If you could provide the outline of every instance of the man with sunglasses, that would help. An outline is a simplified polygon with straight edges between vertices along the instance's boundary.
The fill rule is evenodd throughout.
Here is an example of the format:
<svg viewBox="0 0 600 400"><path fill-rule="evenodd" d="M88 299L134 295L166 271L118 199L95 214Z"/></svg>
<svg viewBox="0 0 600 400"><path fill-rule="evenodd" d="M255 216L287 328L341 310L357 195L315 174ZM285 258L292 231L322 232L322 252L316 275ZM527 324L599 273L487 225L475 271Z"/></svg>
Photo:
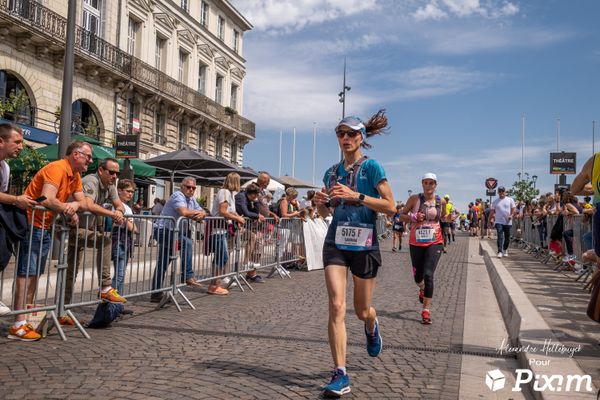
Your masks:
<svg viewBox="0 0 600 400"><path fill-rule="evenodd" d="M73 289L80 265L84 256L85 248L95 248L95 262L99 281L101 285L100 296L103 301L113 303L123 303L127 301L112 287L111 271L112 267L111 251L112 245L110 229L105 229L107 223L112 219L116 225L121 225L124 221L125 208L118 195L117 189L115 184L120 170L117 160L113 158L106 158L99 161L97 172L86 176L82 180L83 192L88 202L88 211L94 215L86 214L79 215L79 225L70 230L68 245L68 264L65 293L65 304L70 304L73 294ZM62 325L72 325L73 321L67 316L62 316L59 321ZM91 155L86 154L90 162Z"/></svg>
<svg viewBox="0 0 600 400"><path fill-rule="evenodd" d="M160 303L163 299L163 293L157 290L162 289L166 271L171 261L170 256L172 251L174 226L171 218L162 218L155 221L153 235L158 243L158 253L157 262L152 281L152 289L151 302ZM205 218L206 214L194 197L197 188L196 181L193 177L185 177L182 182L179 190L174 192L164 206L161 212L160 217L170 217L177 221L181 216L197 222ZM181 254L181 279L189 287L200 289L201 285L195 278L193 268L193 244L188 220L183 220L177 240Z"/></svg>

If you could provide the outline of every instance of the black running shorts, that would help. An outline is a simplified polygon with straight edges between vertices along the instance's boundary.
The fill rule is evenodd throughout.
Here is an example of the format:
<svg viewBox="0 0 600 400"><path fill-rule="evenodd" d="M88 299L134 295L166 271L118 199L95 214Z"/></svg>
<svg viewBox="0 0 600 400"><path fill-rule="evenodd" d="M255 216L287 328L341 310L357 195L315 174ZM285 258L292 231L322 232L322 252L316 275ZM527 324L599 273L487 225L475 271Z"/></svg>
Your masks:
<svg viewBox="0 0 600 400"><path fill-rule="evenodd" d="M339 250L334 244L325 243L323 247L323 263L325 267L332 265L337 265L349 267L352 274L360 278L365 279L375 278L377 276L378 268L382 265L380 250L356 251Z"/></svg>

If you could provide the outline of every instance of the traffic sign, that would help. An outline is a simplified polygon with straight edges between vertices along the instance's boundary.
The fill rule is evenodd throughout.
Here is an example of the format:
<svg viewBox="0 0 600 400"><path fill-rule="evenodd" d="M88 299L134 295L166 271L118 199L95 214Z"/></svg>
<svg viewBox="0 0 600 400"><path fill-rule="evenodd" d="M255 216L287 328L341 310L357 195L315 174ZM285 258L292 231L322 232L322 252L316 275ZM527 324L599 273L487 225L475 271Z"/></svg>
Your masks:
<svg viewBox="0 0 600 400"><path fill-rule="evenodd" d="M486 188L490 190L492 190L496 189L497 185L497 179L493 178L489 177L491 178L486 179L485 184Z"/></svg>
<svg viewBox="0 0 600 400"><path fill-rule="evenodd" d="M490 189L486 190L486 196L487 196L491 197L496 196L496 190L494 189Z"/></svg>

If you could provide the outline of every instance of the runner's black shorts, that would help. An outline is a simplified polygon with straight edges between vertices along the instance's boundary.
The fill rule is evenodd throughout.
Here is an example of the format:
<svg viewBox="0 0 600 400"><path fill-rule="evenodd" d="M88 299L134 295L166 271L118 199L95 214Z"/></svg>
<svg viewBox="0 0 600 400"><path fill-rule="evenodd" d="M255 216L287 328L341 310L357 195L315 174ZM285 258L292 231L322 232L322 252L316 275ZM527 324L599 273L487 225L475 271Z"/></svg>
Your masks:
<svg viewBox="0 0 600 400"><path fill-rule="evenodd" d="M340 250L333 244L325 243L323 247L323 263L325 267L332 265L348 266L353 275L363 279L376 278L378 270L382 263L381 258L380 250L354 251Z"/></svg>

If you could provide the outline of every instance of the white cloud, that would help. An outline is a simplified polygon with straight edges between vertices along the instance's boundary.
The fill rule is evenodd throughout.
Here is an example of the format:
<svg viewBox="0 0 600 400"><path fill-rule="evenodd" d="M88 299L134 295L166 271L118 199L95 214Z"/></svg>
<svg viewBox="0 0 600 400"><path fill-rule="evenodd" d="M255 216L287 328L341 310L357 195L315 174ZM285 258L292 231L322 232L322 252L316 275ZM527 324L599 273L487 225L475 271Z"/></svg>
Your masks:
<svg viewBox="0 0 600 400"><path fill-rule="evenodd" d="M512 27L508 29L496 26L489 26L485 27L473 27L467 30L460 27L453 27L430 31L427 37L429 52L447 54L471 54L486 51L521 48L540 47L560 42L572 36L570 32L560 29L533 28L527 27Z"/></svg>
<svg viewBox="0 0 600 400"><path fill-rule="evenodd" d="M442 10L434 3L430 3L420 8L414 13L414 18L418 21L429 20L429 19L434 20L440 20L447 17L447 13Z"/></svg>
<svg viewBox="0 0 600 400"><path fill-rule="evenodd" d="M326 22L374 9L377 5L377 0L233 0L232 3L241 10L248 20L254 25L256 30L262 31L291 32L299 30L308 25Z"/></svg>
<svg viewBox="0 0 600 400"><path fill-rule="evenodd" d="M516 15L520 10L518 5L508 1L500 2L496 0L488 0L485 5L478 0L428 0L428 3L420 7L413 13L413 17L418 21L433 20L440 20L452 16L463 18L473 16L478 16L486 18L497 18L510 17Z"/></svg>
<svg viewBox="0 0 600 400"><path fill-rule="evenodd" d="M395 82L397 87L391 91L396 99L409 99L440 96L484 86L497 79L494 75L470 70L460 67L435 65L431 66L426 66L404 71L388 76L391 82Z"/></svg>

